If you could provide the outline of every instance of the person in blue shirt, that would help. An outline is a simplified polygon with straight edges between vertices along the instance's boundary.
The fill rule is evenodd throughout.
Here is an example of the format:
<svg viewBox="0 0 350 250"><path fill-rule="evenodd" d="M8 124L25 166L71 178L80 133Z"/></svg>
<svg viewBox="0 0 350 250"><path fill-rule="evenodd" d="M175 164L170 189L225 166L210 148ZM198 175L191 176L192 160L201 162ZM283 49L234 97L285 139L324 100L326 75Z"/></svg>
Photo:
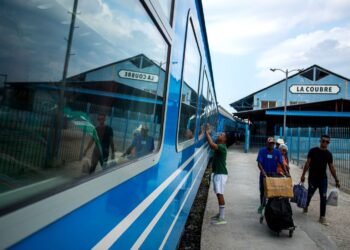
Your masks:
<svg viewBox="0 0 350 250"><path fill-rule="evenodd" d="M155 149L154 144L154 139L153 137L148 135L148 127L144 124L141 125L140 133L135 135L135 136L130 146L123 155L123 156L128 155L132 158L137 158L146 155L150 153Z"/></svg>
<svg viewBox="0 0 350 250"><path fill-rule="evenodd" d="M277 173L277 168L278 164L279 164L283 165L283 161L281 152L277 149L274 148L275 142L273 137L269 137L267 140L267 146L263 148L260 149L257 157L258 167L260 171L259 187L260 191L260 206L258 210L258 213L262 213L263 208L266 204L266 200L264 196L264 177L269 176L275 176Z"/></svg>

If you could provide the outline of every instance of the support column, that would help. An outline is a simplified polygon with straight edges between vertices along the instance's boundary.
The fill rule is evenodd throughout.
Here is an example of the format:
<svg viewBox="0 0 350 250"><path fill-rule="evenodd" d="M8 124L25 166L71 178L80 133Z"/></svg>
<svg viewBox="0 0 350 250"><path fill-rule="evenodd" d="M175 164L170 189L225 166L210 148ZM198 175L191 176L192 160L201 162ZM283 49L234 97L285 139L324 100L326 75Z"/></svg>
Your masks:
<svg viewBox="0 0 350 250"><path fill-rule="evenodd" d="M244 152L247 153L249 152L249 147L250 135L249 124L247 124L249 123L245 124L245 141L244 148Z"/></svg>

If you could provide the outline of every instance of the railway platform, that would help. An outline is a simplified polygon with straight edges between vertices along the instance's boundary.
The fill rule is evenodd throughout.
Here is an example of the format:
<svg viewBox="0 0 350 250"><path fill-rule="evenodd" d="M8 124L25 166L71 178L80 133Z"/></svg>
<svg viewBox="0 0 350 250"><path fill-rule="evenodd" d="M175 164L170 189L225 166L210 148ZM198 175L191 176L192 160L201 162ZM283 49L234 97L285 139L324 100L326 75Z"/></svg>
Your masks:
<svg viewBox="0 0 350 250"><path fill-rule="evenodd" d="M226 203L225 210L225 218L228 224L222 225L212 225L210 218L216 214L218 209L217 199L213 191L212 183L209 191L207 204L203 220L201 240L201 249L285 249L349 249L350 243L349 234L350 236L350 215L349 211L350 203L350 195L340 191L339 203L337 207L327 206L327 219L330 224L329 226L325 226L318 223L319 211L319 200L318 191L314 196L310 205L308 214L303 214L301 209L292 202L293 216L294 222L297 227L292 238L290 238L287 231L282 232L279 237L273 235L268 228L265 222L260 225L257 210L259 203L259 191L258 187L259 175L256 161L257 153L244 153L241 148L231 147L228 153L227 164L229 175L224 194ZM298 183L302 172L300 168L290 163L293 183Z"/></svg>

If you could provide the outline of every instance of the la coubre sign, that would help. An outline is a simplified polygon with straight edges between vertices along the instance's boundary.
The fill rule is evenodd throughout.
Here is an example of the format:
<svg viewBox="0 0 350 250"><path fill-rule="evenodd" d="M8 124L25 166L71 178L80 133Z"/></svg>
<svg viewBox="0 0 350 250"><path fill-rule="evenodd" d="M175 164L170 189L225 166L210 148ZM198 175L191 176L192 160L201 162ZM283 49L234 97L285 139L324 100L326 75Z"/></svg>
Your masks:
<svg viewBox="0 0 350 250"><path fill-rule="evenodd" d="M138 72L126 70L120 70L118 74L119 74L119 77L124 78L135 80L145 81L150 82L156 83L159 81L159 77L158 75L141 72Z"/></svg>
<svg viewBox="0 0 350 250"><path fill-rule="evenodd" d="M298 94L338 94L340 91L340 87L337 85L298 85L292 84L289 89L291 93Z"/></svg>

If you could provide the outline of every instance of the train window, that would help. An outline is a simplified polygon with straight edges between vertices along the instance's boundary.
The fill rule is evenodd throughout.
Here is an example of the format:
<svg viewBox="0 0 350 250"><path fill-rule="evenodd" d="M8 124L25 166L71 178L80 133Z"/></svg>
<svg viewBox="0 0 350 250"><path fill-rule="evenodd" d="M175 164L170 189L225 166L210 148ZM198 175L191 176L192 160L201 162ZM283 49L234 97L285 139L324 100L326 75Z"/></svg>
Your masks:
<svg viewBox="0 0 350 250"><path fill-rule="evenodd" d="M160 6L163 11L165 15L168 19L170 22L171 16L171 12L172 4L173 0L160 0L158 1L160 5Z"/></svg>
<svg viewBox="0 0 350 250"><path fill-rule="evenodd" d="M218 114L216 102L215 100L213 91L211 86L210 85L209 92L209 106L208 123L210 126L212 131L216 132L217 120L217 114Z"/></svg>
<svg viewBox="0 0 350 250"><path fill-rule="evenodd" d="M165 84L167 77L165 69L168 62L168 45L139 0L71 1L59 0L41 4L40 1L19 1L1 1L0 26L2 33L0 40L0 73L5 76L0 94L0 209L38 194L58 187L111 167L120 166L130 161L154 152L159 147Z"/></svg>
<svg viewBox="0 0 350 250"><path fill-rule="evenodd" d="M199 132L201 134L199 134L200 136L204 134L205 128L204 126L208 115L208 107L209 109L208 103L209 105L208 98L208 87L209 83L206 71L205 70L204 74L202 90L201 97L201 102L200 109L201 107L200 114L200 128L201 128Z"/></svg>
<svg viewBox="0 0 350 250"><path fill-rule="evenodd" d="M189 19L187 32L187 36L185 50L185 56L183 68L181 99L180 118L179 122L178 139L178 144L193 139L196 127L196 120L198 97L198 88L200 71L201 61L201 57L198 45L196 39L193 26L191 18Z"/></svg>

